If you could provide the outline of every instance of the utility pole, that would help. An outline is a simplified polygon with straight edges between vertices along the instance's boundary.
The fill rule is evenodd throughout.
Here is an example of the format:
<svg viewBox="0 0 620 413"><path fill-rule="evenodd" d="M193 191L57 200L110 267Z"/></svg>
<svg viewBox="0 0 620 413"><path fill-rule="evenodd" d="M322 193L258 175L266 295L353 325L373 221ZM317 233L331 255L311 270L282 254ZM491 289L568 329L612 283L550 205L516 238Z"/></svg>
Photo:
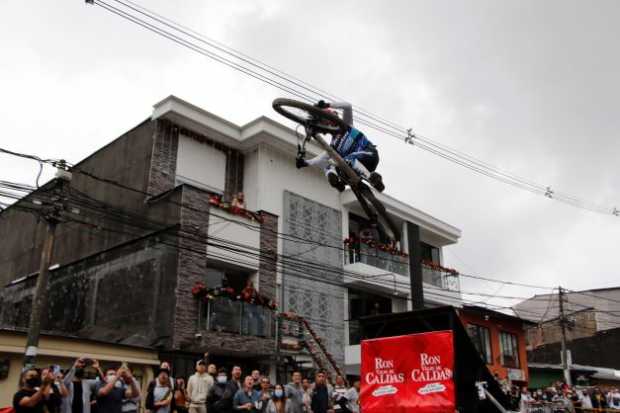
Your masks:
<svg viewBox="0 0 620 413"><path fill-rule="evenodd" d="M559 305L559 319L561 331L561 349L562 367L566 384L570 386L571 384L571 378L570 371L568 363L568 354L566 344L566 327L567 321L564 310L564 292L562 287L560 286L558 291Z"/></svg>
<svg viewBox="0 0 620 413"><path fill-rule="evenodd" d="M44 240L41 256L40 265L33 297L23 364L24 368L29 368L35 366L38 349L42 317L44 310L47 306L47 291L49 272L54 249L56 229L65 208L65 197L63 191L65 183L71 180L71 174L65 170L64 161L58 165L58 171L51 191L52 195L48 206L41 202L40 214L46 223L46 236Z"/></svg>

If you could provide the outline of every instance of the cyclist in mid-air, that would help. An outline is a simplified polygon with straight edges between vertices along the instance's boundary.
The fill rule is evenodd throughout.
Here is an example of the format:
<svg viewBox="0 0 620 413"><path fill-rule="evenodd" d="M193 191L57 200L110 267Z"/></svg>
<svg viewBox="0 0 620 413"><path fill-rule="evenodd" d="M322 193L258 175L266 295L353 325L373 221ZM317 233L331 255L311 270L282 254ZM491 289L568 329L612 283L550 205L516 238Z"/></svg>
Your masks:
<svg viewBox="0 0 620 413"><path fill-rule="evenodd" d="M376 189L381 193L384 189L381 175L375 172L379 162L379 156L375 145L359 130L353 126L353 111L350 103L328 103L321 100L315 105L335 116L339 115L334 109L343 109L342 120L349 126L344 132L332 135L332 139L330 145L356 173L365 179ZM337 172L335 167L328 154L325 152L307 161L302 156L298 156L296 162L297 169L309 166L316 166L322 168L331 186L342 192L345 188L345 184Z"/></svg>

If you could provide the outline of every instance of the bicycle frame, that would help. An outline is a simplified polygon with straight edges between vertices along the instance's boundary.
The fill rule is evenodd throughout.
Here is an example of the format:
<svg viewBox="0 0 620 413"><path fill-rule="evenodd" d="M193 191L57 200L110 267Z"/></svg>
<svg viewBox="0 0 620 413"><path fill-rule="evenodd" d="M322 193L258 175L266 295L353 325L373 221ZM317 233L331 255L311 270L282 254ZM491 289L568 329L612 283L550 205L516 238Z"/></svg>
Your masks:
<svg viewBox="0 0 620 413"><path fill-rule="evenodd" d="M383 205L374 195L372 191L338 153L317 133L312 129L311 125L305 125L306 136L299 148L299 152L301 155L305 154L305 145L310 139L314 138L321 148L327 152L331 159L344 176L345 181L351 188L362 208L371 222L376 225L377 229L382 235L387 236L384 226L378 221L381 219L387 223L387 227L392 231L395 242L401 242L401 231L388 215ZM373 204L373 208L368 204Z"/></svg>

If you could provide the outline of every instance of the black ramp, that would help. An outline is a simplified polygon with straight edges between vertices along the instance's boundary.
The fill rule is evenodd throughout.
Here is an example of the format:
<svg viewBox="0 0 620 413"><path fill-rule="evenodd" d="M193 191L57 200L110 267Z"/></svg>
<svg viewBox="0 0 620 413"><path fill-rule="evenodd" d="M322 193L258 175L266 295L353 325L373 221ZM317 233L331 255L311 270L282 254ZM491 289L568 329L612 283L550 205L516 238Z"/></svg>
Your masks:
<svg viewBox="0 0 620 413"><path fill-rule="evenodd" d="M498 409L488 400L479 401L476 382L483 381L487 382L489 391L506 409L508 405L508 399L488 369L471 341L454 308L450 306L436 308L364 317L360 320L362 339L370 339L419 333L447 330L453 330L455 350L455 357L454 376L456 391L456 401L459 413L497 413Z"/></svg>

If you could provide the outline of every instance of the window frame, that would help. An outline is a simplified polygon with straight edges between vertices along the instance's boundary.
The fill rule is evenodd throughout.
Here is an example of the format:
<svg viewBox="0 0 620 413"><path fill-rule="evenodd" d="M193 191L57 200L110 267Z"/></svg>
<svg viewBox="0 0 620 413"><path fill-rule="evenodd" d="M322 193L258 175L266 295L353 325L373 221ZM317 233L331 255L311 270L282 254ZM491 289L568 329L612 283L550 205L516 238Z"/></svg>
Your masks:
<svg viewBox="0 0 620 413"><path fill-rule="evenodd" d="M519 352L519 344L518 335L508 331L499 331L500 357L500 361L502 366L507 368L511 368L520 369L521 363ZM514 363L507 363L506 356L514 358ZM505 350L511 350L513 354L507 354Z"/></svg>
<svg viewBox="0 0 620 413"><path fill-rule="evenodd" d="M483 360L487 364L493 364L493 352L491 340L491 332L489 328L485 326L479 324L473 323L468 323L467 326L468 334L473 343ZM480 348L477 347L475 342L470 332L470 328L476 328L477 332L477 338L480 339L479 346L480 344ZM486 331L486 342L483 344L482 339L481 331ZM484 355L482 350L484 346Z"/></svg>

